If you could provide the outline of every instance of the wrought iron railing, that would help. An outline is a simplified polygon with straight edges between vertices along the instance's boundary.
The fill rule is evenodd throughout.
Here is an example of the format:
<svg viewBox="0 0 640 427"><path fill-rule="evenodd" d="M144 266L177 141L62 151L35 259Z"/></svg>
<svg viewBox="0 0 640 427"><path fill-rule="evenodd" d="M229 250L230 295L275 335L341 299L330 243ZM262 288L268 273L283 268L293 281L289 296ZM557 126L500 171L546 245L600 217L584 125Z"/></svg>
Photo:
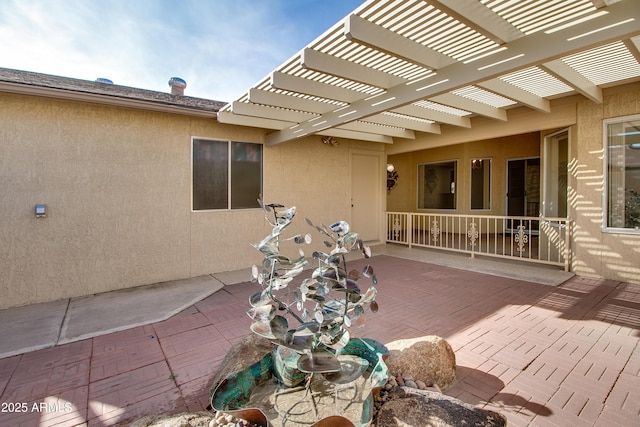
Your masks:
<svg viewBox="0 0 640 427"><path fill-rule="evenodd" d="M434 248L465 253L505 258L516 258L520 260L562 266L568 272L570 264L570 248L571 220L566 218L529 217L519 216L457 215L431 213L387 212L386 217L387 242L405 244L410 247L415 246Z"/></svg>

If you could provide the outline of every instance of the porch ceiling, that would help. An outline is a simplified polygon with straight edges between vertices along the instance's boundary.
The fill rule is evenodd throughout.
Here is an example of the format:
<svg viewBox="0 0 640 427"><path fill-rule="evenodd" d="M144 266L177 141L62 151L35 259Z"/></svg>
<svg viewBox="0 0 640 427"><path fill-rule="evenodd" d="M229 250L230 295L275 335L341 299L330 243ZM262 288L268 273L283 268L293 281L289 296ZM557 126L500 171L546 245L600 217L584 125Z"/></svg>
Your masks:
<svg viewBox="0 0 640 427"><path fill-rule="evenodd" d="M245 94L219 111L219 122L272 129L267 136L267 145L273 145L312 134L388 143L398 139L415 139L417 132L440 134L442 124L470 128L472 116L483 116L500 121L508 120L507 109L522 106L549 113L551 99L579 93L596 103L602 103L602 88L640 79L640 9L634 0L369 0L249 89Z"/></svg>

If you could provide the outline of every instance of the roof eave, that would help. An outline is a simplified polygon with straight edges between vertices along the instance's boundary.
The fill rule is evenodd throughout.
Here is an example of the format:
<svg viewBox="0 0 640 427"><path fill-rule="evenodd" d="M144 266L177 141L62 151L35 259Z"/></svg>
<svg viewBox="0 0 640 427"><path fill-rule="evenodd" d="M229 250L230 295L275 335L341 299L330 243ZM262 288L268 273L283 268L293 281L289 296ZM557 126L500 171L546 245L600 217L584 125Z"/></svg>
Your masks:
<svg viewBox="0 0 640 427"><path fill-rule="evenodd" d="M217 112L213 111L148 101L132 99L115 96L90 93L55 88L26 85L18 83L6 82L0 81L0 92L4 92L36 96L59 99L113 106L185 115L194 117L213 118L217 118Z"/></svg>

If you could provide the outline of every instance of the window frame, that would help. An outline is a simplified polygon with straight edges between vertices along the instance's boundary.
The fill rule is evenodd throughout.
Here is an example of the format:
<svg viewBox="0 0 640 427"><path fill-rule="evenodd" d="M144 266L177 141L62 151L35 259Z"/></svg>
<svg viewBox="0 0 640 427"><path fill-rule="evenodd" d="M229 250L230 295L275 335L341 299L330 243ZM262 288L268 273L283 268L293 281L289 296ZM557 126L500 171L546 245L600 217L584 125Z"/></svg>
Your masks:
<svg viewBox="0 0 640 427"><path fill-rule="evenodd" d="M609 145L609 125L621 124L625 122L640 121L640 114L636 114L632 115L603 119L603 129L602 133L603 139L603 176L602 217L602 231L606 233L640 235L640 228L635 228L612 227L608 226L609 220L609 158L610 154Z"/></svg>
<svg viewBox="0 0 640 427"><path fill-rule="evenodd" d="M218 138L191 136L190 159L191 163L190 186L190 193L191 212L222 212L261 209L260 206L250 207L234 208L232 199L233 193L233 187L232 178L233 172L232 168L233 162L233 144L253 144L261 147L260 154L260 184L259 182L260 189L259 194L263 194L264 184L264 144L251 141L241 141ZM197 140L201 141L222 142L227 144L227 173L226 182L227 186L226 190L227 194L227 206L223 208L194 209L194 168L195 164L194 153L194 145Z"/></svg>
<svg viewBox="0 0 640 427"><path fill-rule="evenodd" d="M416 187L416 210L421 211L437 211L450 212L458 210L458 173L459 169L458 167L459 159L445 159L447 160L442 160L430 162L421 162L416 165L416 174L417 178ZM454 208L442 208L420 207L420 191L421 189L420 180L424 178L420 173L420 167L427 165L436 165L453 163L454 167L454 182L453 200ZM438 193L442 195L447 193Z"/></svg>

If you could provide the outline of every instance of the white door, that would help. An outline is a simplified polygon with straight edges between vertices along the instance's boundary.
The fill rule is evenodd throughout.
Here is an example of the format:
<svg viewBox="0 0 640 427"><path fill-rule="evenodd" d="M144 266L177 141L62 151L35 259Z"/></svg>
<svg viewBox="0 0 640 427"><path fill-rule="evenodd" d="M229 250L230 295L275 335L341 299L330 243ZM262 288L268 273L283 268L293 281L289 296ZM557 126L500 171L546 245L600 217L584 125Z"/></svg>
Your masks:
<svg viewBox="0 0 640 427"><path fill-rule="evenodd" d="M351 212L351 229L359 234L360 238L365 241L378 241L380 240L382 183L382 155L375 153L368 154L360 152L358 153L353 152L351 155L351 203L352 207Z"/></svg>

